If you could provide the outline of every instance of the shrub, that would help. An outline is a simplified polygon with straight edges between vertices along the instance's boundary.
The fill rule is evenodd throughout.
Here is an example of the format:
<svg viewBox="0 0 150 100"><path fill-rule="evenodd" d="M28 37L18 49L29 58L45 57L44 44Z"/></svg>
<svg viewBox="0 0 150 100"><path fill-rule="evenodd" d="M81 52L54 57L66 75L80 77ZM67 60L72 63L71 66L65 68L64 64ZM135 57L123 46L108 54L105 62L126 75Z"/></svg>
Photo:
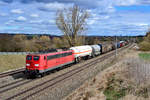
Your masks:
<svg viewBox="0 0 150 100"><path fill-rule="evenodd" d="M150 63L144 60L137 58L129 58L125 61L124 62L125 66L124 68L122 67L120 72L117 72L111 75L111 77L108 77L106 83L104 90L103 94L104 93L106 97L106 100L125 100L120 98L123 98L127 95L133 95L139 98L139 97L144 99L149 100L150 92ZM137 99L140 100L142 99Z"/></svg>
<svg viewBox="0 0 150 100"><path fill-rule="evenodd" d="M144 41L139 44L140 50L145 51L150 51L150 43L148 41Z"/></svg>

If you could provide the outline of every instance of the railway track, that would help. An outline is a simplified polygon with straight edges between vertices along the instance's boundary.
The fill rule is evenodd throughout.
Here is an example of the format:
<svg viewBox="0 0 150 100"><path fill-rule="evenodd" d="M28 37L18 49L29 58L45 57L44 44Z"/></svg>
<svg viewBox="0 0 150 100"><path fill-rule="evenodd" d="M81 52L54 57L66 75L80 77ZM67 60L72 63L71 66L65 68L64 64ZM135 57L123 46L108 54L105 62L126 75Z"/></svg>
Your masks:
<svg viewBox="0 0 150 100"><path fill-rule="evenodd" d="M96 64L110 57L111 55L112 57L115 53L115 51L110 52L112 53L107 54L102 57L95 59L95 60L85 64L84 65L77 68L71 70L63 74L57 76L53 78L46 81L42 82L39 84L33 86L27 89L15 94L16 95L13 95L5 99L8 100L15 99L17 97L22 97L18 99L25 100L30 97L46 89L51 87L52 88L57 84L63 81L76 74L79 73L84 70L90 67L95 66L95 64ZM119 52L132 45L128 45L128 46L118 49L118 53ZM11 87L13 88L17 87L16 85L15 87Z"/></svg>
<svg viewBox="0 0 150 100"><path fill-rule="evenodd" d="M8 91L15 88L19 86L21 86L28 83L32 82L34 80L30 80L20 79L22 80L18 80L14 82L6 84L0 87L0 94L4 92Z"/></svg>
<svg viewBox="0 0 150 100"><path fill-rule="evenodd" d="M0 73L0 78L1 78L12 75L24 72L25 68L23 68L15 70L2 73Z"/></svg>

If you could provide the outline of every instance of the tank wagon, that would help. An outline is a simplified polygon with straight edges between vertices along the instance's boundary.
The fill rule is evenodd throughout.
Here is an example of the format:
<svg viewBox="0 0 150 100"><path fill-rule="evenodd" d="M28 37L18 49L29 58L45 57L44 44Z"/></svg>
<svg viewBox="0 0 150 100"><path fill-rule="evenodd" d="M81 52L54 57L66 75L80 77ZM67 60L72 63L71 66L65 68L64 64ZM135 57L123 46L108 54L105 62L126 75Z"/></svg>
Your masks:
<svg viewBox="0 0 150 100"><path fill-rule="evenodd" d="M90 45L92 49L92 57L94 57L101 54L101 46L97 45Z"/></svg>
<svg viewBox="0 0 150 100"><path fill-rule="evenodd" d="M73 50L73 54L75 57L75 62L80 62L81 59L87 59L92 56L92 47L88 45L84 45L86 46L79 46L71 47L70 50Z"/></svg>

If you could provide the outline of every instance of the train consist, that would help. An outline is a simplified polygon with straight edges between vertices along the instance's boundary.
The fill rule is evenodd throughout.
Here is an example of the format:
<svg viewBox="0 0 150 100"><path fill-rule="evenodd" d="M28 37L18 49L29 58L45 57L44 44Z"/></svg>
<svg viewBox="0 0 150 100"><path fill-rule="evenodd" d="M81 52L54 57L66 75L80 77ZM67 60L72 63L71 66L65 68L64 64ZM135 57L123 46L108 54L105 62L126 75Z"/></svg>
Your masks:
<svg viewBox="0 0 150 100"><path fill-rule="evenodd" d="M42 75L47 72L60 67L64 67L63 66L75 63L79 63L82 59L87 59L92 58L101 54L106 53L110 51L115 49L117 45L117 48L119 48L124 46L128 44L126 41L121 41L116 44L115 42L114 44L112 43L103 44L91 45L78 46L72 47L67 50L60 50L56 52L43 53L33 54L28 54L26 57L26 70L25 72L27 76L31 76Z"/></svg>

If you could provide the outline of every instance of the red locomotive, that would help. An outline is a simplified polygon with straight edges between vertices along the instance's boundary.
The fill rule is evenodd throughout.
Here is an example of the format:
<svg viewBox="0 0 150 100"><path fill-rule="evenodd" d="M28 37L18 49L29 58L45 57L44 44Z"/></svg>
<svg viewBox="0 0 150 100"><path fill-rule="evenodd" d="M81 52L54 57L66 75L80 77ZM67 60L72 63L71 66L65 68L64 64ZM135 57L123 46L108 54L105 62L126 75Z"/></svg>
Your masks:
<svg viewBox="0 0 150 100"><path fill-rule="evenodd" d="M74 54L73 56L73 52L72 50L69 50L65 51L51 53L35 54L30 54L26 56L26 74L29 75L42 75L46 72L52 70L56 68L61 67L65 65L67 65L73 63L74 63L75 59Z"/></svg>

